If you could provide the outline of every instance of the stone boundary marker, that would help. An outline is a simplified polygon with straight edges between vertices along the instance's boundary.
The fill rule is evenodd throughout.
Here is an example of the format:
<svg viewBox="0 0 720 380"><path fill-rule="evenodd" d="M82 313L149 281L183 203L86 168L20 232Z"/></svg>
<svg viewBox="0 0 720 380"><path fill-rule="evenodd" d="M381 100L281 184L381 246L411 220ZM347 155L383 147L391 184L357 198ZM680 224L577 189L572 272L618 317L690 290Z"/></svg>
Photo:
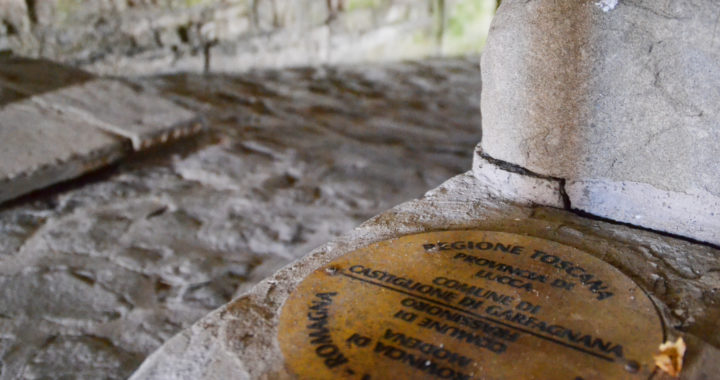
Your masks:
<svg viewBox="0 0 720 380"><path fill-rule="evenodd" d="M3 56L0 60L0 203L38 189L79 176L90 171L107 165L131 153L177 138L198 132L204 127L201 119L195 114L164 99L136 91L128 85L116 80L96 78L85 72L45 61Z"/></svg>
<svg viewBox="0 0 720 380"><path fill-rule="evenodd" d="M425 267L417 264L407 252L396 249L382 250L379 255L352 256L354 252L391 239L408 239L412 234L429 233L445 234L447 230L479 230L513 234L532 241L540 239L584 252L583 260L601 263L622 278L626 276L649 296L660 317L663 333L668 341L680 336L689 344L680 380L715 379L720 371L719 333L717 327L717 305L714 296L718 283L712 269L719 251L715 248L621 225L586 218L559 208L529 205L522 196L511 200L498 196L508 184L516 182L513 176L501 176L489 163L485 165L486 176L478 176L471 172L453 178L420 198L399 205L369 220L351 232L316 249L300 260L282 269L239 297L208 315L166 342L137 369L130 380L185 379L226 380L231 379L317 379L323 376L296 376L290 362L297 355L305 354L339 378L378 378L360 370L375 370L374 364L358 365L346 354L354 350L363 355L373 354L379 336L384 346L391 345L384 337L388 327L380 326L379 335L357 334L375 339L370 349L348 346L352 332L341 339L333 337L340 333L328 326L333 343L344 353L354 374L325 367L323 355L329 355L332 349L319 345L325 338L318 332L315 346L310 340L313 324L302 320L294 324L296 334L306 333L307 345L289 349L281 332L282 309L292 303L293 292L308 288L304 281L310 277L309 287L317 285L312 279L340 260L357 259L363 266L384 267L399 263L413 270ZM635 343L648 337L660 344L658 334L645 335L636 328L624 335L630 313L618 314L602 307L584 309L580 306L577 310L595 314L594 320L585 322L574 313L568 314L568 319L593 331L590 325L601 319L615 320L619 329L609 331ZM637 364L616 359L610 366L618 366L618 376L587 375L584 380L643 378L655 380L669 380L673 378L641 363L651 363L650 353L645 351L640 355L631 355ZM363 308L352 318L365 318L371 313L380 314L400 326L406 323L393 316L404 305L408 312L419 314L416 303L395 304L396 309L382 311L380 296L398 293L388 289L368 290L378 295L374 299L362 298L361 289L344 300L358 303ZM566 307L565 298L514 288L497 280L495 287L515 296L530 297ZM573 379L554 369L579 361L560 362L562 356L552 356L545 366L544 379ZM460 273L456 266L440 265L431 257L426 265L445 277ZM518 366L548 354L548 348L542 347L518 359ZM542 194L548 191L541 183L530 182L526 189ZM589 290L590 282L577 285L581 295L600 295ZM420 378L428 373L417 370L412 377L393 374L383 378ZM507 263L507 255L493 251L492 261ZM490 359L477 362L481 365L493 360L495 353L480 350ZM601 360L586 368L590 372L605 366ZM477 352L455 350L469 358ZM611 276L590 271L603 281ZM625 292L636 287L612 285ZM332 305L340 305L340 289ZM557 270L547 259L542 266ZM327 293L327 289L317 286L317 293ZM382 363L399 364L390 357ZM309 318L306 309L297 318ZM346 326L347 318L339 321L337 326ZM478 273L489 268L476 265ZM535 338L527 336L528 342L539 343ZM405 276L417 281L421 275ZM396 355L379 348L381 354ZM560 309L547 307L553 314ZM419 340L425 342L439 343L431 339ZM303 306L314 306L312 299ZM341 273L332 269L327 275ZM420 316L414 323L423 323ZM646 297L638 292L637 299ZM533 367L525 367L530 374ZM368 324L363 329L378 325Z"/></svg>
<svg viewBox="0 0 720 380"><path fill-rule="evenodd" d="M544 379L649 379L654 369L652 355L664 338L661 321L651 300L632 280L610 265L581 250L525 235L475 230L450 230L407 235L374 243L337 258L307 276L291 294L280 311L278 341L289 370L301 379L375 379L392 378L433 379L528 379L531 374Z"/></svg>

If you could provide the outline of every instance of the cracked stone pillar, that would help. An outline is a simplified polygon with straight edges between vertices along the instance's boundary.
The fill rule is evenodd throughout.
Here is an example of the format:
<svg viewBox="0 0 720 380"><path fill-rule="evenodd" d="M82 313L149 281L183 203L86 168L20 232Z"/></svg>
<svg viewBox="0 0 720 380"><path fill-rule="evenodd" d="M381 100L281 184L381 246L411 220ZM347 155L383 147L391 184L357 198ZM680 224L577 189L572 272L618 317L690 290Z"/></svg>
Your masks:
<svg viewBox="0 0 720 380"><path fill-rule="evenodd" d="M483 90L482 102L483 138L478 150L476 168L482 168L486 157L524 169L539 176L563 181L569 207L601 217L720 245L720 79L720 30L718 26L720 3L714 0L684 1L605 0L601 1L508 1L503 2L494 20L482 60Z"/></svg>

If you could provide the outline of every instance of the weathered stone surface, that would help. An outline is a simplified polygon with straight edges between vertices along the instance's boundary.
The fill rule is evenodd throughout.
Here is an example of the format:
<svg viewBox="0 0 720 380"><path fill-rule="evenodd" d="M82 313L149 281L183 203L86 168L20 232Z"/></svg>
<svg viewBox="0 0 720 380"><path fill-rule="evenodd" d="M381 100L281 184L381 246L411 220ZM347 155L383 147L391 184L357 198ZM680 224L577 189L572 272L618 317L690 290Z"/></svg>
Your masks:
<svg viewBox="0 0 720 380"><path fill-rule="evenodd" d="M183 75L137 79L134 83L146 93L162 95L208 117L209 132L121 161L118 165L77 182L1 207L0 216L0 378L128 378L143 359L173 335L290 262L394 204L416 196L469 167L473 145L479 138L480 114L478 108L480 86L476 56L471 58L380 65L253 72L243 76Z"/></svg>
<svg viewBox="0 0 720 380"><path fill-rule="evenodd" d="M87 72L67 66L58 64L44 59L31 59L10 55L4 56L0 54L0 91L12 91L20 95L14 98L0 98L0 106L23 98L61 89L61 88L78 84L91 80L93 76Z"/></svg>
<svg viewBox="0 0 720 380"><path fill-rule="evenodd" d="M495 0L472 0L418 1L396 0L369 1L275 0L170 0L148 1L126 0L89 0L81 1L47 0L40 1L0 0L0 50L8 49L19 55L43 57L81 67L96 73L117 75L146 74L165 72L239 71L254 67L258 68L338 62L384 60L392 58L415 58L446 52L452 54L478 52L494 9Z"/></svg>
<svg viewBox="0 0 720 380"><path fill-rule="evenodd" d="M669 335L689 335L695 355L687 355L684 379L698 379L713 369L719 353L720 335L715 325L718 313L717 298L720 280L713 270L719 250L628 227L590 220L565 211L551 208L522 206L498 198L484 189L493 187L469 172L451 179L422 198L402 204L371 219L353 231L318 248L301 260L284 268L232 302L205 317L170 340L148 358L133 376L133 380L158 379L215 379L290 378L276 339L279 310L292 291L305 276L343 254L374 242L401 235L436 230L459 229L476 229L511 232L543 238L581 249L611 264L630 277L647 292L656 305Z"/></svg>
<svg viewBox="0 0 720 380"><path fill-rule="evenodd" d="M0 61L0 133L3 149L0 153L0 203L37 189L69 179L109 164L130 153L128 139L136 150L198 132L202 127L202 122L195 114L159 96L141 92L120 81L96 78L87 72L47 61L1 55Z"/></svg>
<svg viewBox="0 0 720 380"><path fill-rule="evenodd" d="M96 79L80 85L66 87L61 90L35 97L33 101L58 110L65 113L72 114L116 135L125 137L132 141L134 150L140 150L156 144L198 132L203 126L196 114L160 97L140 92L119 81L106 79Z"/></svg>
<svg viewBox="0 0 720 380"><path fill-rule="evenodd" d="M566 207L562 195L562 186L560 181L549 178L541 178L526 172L511 171L515 168L503 168L485 158L477 151L473 159L473 174L478 180L478 185L483 187L483 192L498 199L510 200L519 204L530 205L534 204L560 208Z"/></svg>
<svg viewBox="0 0 720 380"><path fill-rule="evenodd" d="M590 180L586 181L568 181L565 187L570 203L574 209L585 211L606 218L623 221L657 230L664 231L677 235L688 235L699 240L717 243L720 236L720 198L700 189L689 190L681 193L663 191L644 183L621 181Z"/></svg>
<svg viewBox="0 0 720 380"><path fill-rule="evenodd" d="M57 182L73 178L93 169L104 166L126 154L126 147L123 140L97 129L95 125L62 113L52 108L39 105L33 101L23 100L0 109L0 141L2 141L2 150L0 157L0 201L4 201Z"/></svg>
<svg viewBox="0 0 720 380"><path fill-rule="evenodd" d="M574 191L569 191L571 207L617 220L687 236L716 244L720 243L720 232L717 228L720 199L720 154L718 121L720 117L720 55L716 33L720 4L712 0L661 2L634 0L615 2L578 1L568 2L504 0L494 21L482 60L484 89L482 104L484 123L482 151L493 158L517 165L539 174L573 181ZM633 207L609 207L603 192L610 188L613 199ZM648 190L653 194L639 203L637 195Z"/></svg>

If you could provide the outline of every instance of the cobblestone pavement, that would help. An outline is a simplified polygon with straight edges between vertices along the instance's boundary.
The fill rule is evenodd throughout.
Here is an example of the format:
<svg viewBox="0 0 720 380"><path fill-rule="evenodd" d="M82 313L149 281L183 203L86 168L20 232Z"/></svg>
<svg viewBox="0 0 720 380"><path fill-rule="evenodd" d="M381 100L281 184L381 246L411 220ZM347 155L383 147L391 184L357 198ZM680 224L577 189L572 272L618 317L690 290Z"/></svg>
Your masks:
<svg viewBox="0 0 720 380"><path fill-rule="evenodd" d="M478 61L477 57L408 63L252 72L243 76L180 75L134 79L131 84L140 90L165 95L177 103L206 115L210 130L203 135L140 154L82 180L64 184L0 207L0 379L119 379L128 377L144 358L169 337L287 263L381 211L438 185L441 181L470 168L472 148L480 138Z"/></svg>

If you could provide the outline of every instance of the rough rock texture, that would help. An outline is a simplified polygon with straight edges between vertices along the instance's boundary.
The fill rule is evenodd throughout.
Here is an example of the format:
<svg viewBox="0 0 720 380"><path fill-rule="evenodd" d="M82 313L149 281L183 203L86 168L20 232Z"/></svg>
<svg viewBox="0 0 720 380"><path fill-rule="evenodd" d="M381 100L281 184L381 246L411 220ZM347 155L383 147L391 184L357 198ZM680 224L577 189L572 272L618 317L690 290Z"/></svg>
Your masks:
<svg viewBox="0 0 720 380"><path fill-rule="evenodd" d="M0 211L0 379L126 379L144 358L176 333L281 267L392 205L416 196L470 166L470 153L479 136L479 71L476 58L354 67L340 67L254 72L242 76L190 75L137 79L136 87L171 98L189 109L205 113L210 130L199 137L147 152L90 178L4 205Z"/></svg>
<svg viewBox="0 0 720 380"><path fill-rule="evenodd" d="M477 229L512 232L543 238L578 248L598 257L619 269L646 290L657 307L669 336L684 335L692 349L687 355L681 379L708 379L714 377L720 355L720 333L717 328L717 319L720 314L720 278L717 266L719 250L627 227L581 217L567 211L539 206L524 206L501 199L485 189L496 186L468 173L453 178L420 199L404 203L373 218L351 232L320 247L299 261L284 268L232 302L205 317L164 344L161 349L151 355L133 376L131 380L168 379L268 379L293 378L286 371L276 338L279 309L298 283L309 273L341 255L368 244L400 235L445 229ZM654 379L670 379L658 374Z"/></svg>
<svg viewBox="0 0 720 380"><path fill-rule="evenodd" d="M482 60L484 89L481 108L485 120L481 148L486 155L524 168L538 174L572 182L572 191L568 190L571 207L608 218L720 244L720 175L720 146L716 143L720 138L720 57L718 23L720 3L712 0L663 2L638 0L615 2L577 1L559 2L547 0L531 1L508 0L503 2L494 21Z"/></svg>
<svg viewBox="0 0 720 380"><path fill-rule="evenodd" d="M31 0L0 0L0 50L10 49L17 54L47 58L85 68L97 73L120 75L166 72L239 71L254 67L270 67L417 57L443 52L464 51L477 52L494 8L494 0L474 0L327 0Z"/></svg>

